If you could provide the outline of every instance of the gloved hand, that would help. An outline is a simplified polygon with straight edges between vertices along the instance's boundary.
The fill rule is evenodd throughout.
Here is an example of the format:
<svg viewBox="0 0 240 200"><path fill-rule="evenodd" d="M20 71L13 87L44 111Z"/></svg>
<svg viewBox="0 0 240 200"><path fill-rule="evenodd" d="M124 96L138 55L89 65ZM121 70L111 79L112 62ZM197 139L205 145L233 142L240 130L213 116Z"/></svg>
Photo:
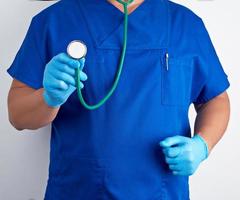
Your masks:
<svg viewBox="0 0 240 200"><path fill-rule="evenodd" d="M52 60L47 64L44 72L43 83L44 92L43 93L43 97L46 104L52 107L58 107L65 103L68 98L76 89L76 83L75 72L76 68L80 67L81 70L82 70L84 66L85 60L84 58L80 60L75 60L71 58L66 54L64 53L60 53L52 58ZM80 76L80 80L83 81L87 80L87 75L83 72L81 71ZM82 89L84 86L82 82L80 83Z"/></svg>
<svg viewBox="0 0 240 200"><path fill-rule="evenodd" d="M207 158L209 153L208 151L208 147L206 143L202 137L199 135L197 133L194 137L190 138L182 136L176 136L167 138L158 144L163 148L163 152L165 156L166 163L168 164L174 175L180 175L189 176L193 174L196 170L201 162Z"/></svg>

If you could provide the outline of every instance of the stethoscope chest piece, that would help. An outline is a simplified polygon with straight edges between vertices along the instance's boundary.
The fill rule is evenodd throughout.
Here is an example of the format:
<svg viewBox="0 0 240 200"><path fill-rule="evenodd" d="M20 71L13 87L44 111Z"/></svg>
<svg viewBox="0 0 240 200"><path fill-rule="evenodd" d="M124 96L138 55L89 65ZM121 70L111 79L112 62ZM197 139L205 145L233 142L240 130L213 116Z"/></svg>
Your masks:
<svg viewBox="0 0 240 200"><path fill-rule="evenodd" d="M67 53L71 58L76 59L80 59L86 56L87 52L87 47L84 42L83 42L79 40L72 40L74 41L70 42L67 48Z"/></svg>

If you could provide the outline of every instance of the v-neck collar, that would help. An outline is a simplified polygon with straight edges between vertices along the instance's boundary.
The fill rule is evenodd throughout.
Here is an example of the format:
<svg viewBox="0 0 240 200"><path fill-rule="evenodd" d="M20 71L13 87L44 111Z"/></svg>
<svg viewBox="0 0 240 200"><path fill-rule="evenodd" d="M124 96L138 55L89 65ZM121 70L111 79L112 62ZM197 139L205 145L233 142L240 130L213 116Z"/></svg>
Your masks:
<svg viewBox="0 0 240 200"><path fill-rule="evenodd" d="M133 16L131 15L135 15L133 13L137 12L143 8L141 7L144 7L147 1L151 1L149 0L145 0L138 6L136 7L138 8L136 8L130 13L128 15L129 18ZM114 10L122 15L124 15L124 12L123 12L116 7L112 4L106 0L104 0L103 3L108 4L109 7L113 7L111 8L114 13Z"/></svg>
<svg viewBox="0 0 240 200"><path fill-rule="evenodd" d="M165 47L167 44L168 34L167 36L168 23L167 25L168 17L168 11L166 3L166 0L145 0L142 4L137 7L133 12L129 14L128 36L128 40L127 49L157 49ZM123 41L124 21L124 14L116 7L105 0L76 0L79 6L81 14L83 16L95 47L103 49L121 49Z"/></svg>

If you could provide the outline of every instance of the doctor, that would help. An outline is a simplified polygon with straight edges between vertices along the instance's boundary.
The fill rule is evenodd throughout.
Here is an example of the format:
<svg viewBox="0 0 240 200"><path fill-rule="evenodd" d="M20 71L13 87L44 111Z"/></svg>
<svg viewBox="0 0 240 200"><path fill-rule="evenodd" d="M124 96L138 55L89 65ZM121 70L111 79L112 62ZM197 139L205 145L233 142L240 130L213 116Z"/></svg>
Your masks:
<svg viewBox="0 0 240 200"><path fill-rule="evenodd" d="M201 19L189 9L167 0L136 0L128 6L129 18L127 51L122 73L116 90L108 101L98 109L92 110L85 109L79 102L77 94L75 73L77 68L81 69L80 78L83 95L90 104L98 102L108 91L114 80L122 49L123 31L123 7L118 1L78 0L61 0L33 17L25 38L12 64L7 71L14 79L8 96L9 120L17 130L29 129L34 130L47 125L52 124L49 175L45 196L47 200L164 200L189 200L188 177L196 171L201 162L205 160L224 133L229 119L229 101L226 91L230 84L222 67L207 31ZM67 44L76 39L84 41L89 49L85 58L78 60L71 59L66 53ZM188 111L191 104L195 106L197 114L194 130L190 129Z"/></svg>

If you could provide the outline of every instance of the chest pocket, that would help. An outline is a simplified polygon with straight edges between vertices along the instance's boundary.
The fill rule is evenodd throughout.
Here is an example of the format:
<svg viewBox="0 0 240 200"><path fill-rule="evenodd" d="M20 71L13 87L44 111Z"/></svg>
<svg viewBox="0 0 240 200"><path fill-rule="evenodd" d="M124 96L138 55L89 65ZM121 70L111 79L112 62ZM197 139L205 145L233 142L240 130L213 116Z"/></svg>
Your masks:
<svg viewBox="0 0 240 200"><path fill-rule="evenodd" d="M191 89L192 77L193 66L192 65L191 58L189 57L170 57L172 56L167 57L163 56L166 57L163 59L162 66L162 81L161 86L162 92L161 96L162 96L161 100L163 105L178 106L187 106L190 102Z"/></svg>

